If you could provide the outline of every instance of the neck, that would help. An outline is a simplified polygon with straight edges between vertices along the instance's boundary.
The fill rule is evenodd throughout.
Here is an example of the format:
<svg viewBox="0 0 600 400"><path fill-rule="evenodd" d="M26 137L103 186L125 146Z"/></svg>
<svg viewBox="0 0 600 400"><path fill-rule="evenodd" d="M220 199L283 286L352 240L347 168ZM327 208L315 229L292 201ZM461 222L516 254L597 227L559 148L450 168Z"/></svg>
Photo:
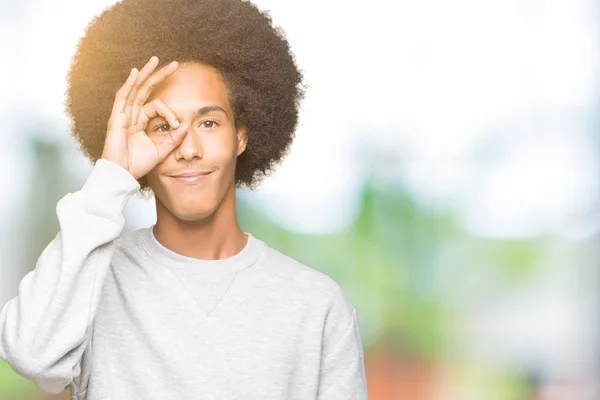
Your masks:
<svg viewBox="0 0 600 400"><path fill-rule="evenodd" d="M202 221L184 221L173 215L156 197L157 221L153 229L156 240L169 250L188 257L207 260L218 260L232 257L243 249L247 242L247 236L240 228L237 221L235 193L235 188L232 187L212 214Z"/></svg>

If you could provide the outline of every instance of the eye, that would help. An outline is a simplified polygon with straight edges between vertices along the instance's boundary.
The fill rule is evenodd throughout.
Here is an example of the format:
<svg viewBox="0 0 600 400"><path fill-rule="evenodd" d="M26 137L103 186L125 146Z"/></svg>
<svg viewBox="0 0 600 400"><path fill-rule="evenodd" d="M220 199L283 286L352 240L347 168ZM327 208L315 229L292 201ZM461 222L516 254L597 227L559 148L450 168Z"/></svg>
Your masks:
<svg viewBox="0 0 600 400"><path fill-rule="evenodd" d="M153 128L153 132L167 132L171 130L171 128L169 124L168 123L164 123L164 124L157 125L157 126Z"/></svg>
<svg viewBox="0 0 600 400"><path fill-rule="evenodd" d="M213 128L217 126L218 124L218 122L216 120L212 119L205 119L207 120L203 120L200 124L200 127L209 128Z"/></svg>

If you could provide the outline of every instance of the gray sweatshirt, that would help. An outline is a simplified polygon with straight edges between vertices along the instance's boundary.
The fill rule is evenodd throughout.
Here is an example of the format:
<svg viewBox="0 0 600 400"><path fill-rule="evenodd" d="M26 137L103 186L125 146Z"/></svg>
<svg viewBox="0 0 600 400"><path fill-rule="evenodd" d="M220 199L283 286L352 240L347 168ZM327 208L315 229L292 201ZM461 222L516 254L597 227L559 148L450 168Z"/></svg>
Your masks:
<svg viewBox="0 0 600 400"><path fill-rule="evenodd" d="M41 254L34 269L22 278L17 293L0 310L0 357L11 365L15 372L34 381L45 393L58 394L69 388L72 400L184 400L296 399L301 400L368 400L363 351L357 312L340 287L332 278L277 251L249 233L247 244L241 252L224 260L201 260L184 256L169 250L156 240L152 227L124 233L123 207L141 186L128 171L113 163L99 159L81 189L58 200L56 211L61 229Z"/></svg>

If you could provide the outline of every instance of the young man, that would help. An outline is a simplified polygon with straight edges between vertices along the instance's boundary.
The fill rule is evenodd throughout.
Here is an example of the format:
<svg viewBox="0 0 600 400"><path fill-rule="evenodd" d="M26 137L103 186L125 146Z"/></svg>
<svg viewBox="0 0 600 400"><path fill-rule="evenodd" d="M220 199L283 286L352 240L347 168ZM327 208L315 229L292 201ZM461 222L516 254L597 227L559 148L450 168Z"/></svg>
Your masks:
<svg viewBox="0 0 600 400"><path fill-rule="evenodd" d="M70 71L67 110L73 121L73 133L95 166L80 191L66 194L56 205L61 230L41 254L35 268L22 279L17 295L0 312L0 356L18 373L35 381L40 388L55 395L69 387L72 400L263 399L367 399L363 352L356 310L335 280L276 251L261 240L241 230L236 219L235 187L255 185L286 154L296 129L298 105L302 96L301 77L282 32L272 27L271 19L250 3L239 0L123 0L94 19L81 40ZM123 205L139 190L155 194L157 224L124 235Z"/></svg>

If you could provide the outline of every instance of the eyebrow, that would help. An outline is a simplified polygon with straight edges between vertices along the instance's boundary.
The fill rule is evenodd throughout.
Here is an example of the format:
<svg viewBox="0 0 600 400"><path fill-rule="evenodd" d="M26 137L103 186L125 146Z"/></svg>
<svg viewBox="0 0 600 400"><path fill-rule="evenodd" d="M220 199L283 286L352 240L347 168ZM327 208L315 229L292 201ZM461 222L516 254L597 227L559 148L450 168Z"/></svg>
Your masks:
<svg viewBox="0 0 600 400"><path fill-rule="evenodd" d="M215 111L219 111L223 112L226 116L228 116L227 112L221 107L217 105L208 105L210 106L205 106L200 108L194 112L194 115L200 115Z"/></svg>

